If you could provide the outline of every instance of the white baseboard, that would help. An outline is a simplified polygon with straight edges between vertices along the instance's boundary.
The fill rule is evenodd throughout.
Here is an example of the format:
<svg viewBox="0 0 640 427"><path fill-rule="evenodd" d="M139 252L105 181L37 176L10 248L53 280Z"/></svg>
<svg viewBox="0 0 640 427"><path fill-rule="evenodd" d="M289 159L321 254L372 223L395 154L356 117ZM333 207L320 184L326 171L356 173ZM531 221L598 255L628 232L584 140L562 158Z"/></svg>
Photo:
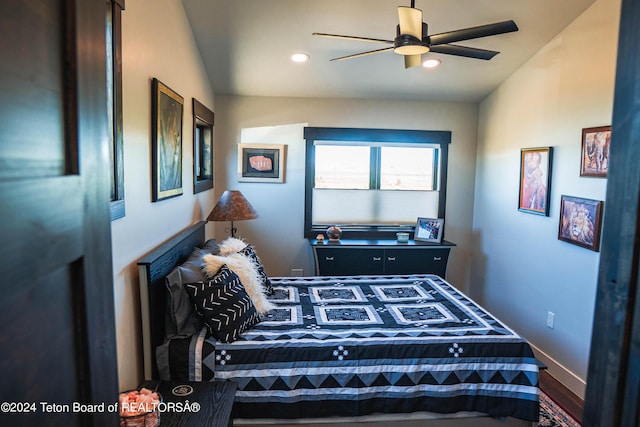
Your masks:
<svg viewBox="0 0 640 427"><path fill-rule="evenodd" d="M534 351L535 357L547 366L548 373L556 379L580 398L584 400L586 388L586 381L582 379L535 346L531 345Z"/></svg>

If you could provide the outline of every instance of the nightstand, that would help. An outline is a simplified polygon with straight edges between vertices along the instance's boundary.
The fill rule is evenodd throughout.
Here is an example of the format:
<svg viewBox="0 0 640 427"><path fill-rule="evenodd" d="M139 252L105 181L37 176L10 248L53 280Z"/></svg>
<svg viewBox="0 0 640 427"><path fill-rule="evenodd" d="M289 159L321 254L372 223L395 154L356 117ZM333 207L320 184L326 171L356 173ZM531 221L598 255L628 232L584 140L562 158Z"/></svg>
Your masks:
<svg viewBox="0 0 640 427"><path fill-rule="evenodd" d="M234 382L224 381L200 382L172 381L147 381L142 386L152 389L156 389L161 395L165 405L160 417L162 427L220 427L233 425L231 414L237 386ZM190 409L194 409L194 402L199 410L185 410L187 402Z"/></svg>

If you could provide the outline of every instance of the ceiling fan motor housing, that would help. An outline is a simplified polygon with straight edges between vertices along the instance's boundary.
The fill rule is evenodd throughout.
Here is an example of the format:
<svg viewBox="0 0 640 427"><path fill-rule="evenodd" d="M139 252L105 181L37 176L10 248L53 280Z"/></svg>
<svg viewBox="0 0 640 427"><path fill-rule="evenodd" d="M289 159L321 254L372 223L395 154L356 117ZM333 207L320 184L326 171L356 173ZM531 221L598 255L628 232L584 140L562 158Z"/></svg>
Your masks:
<svg viewBox="0 0 640 427"><path fill-rule="evenodd" d="M429 52L430 48L428 42L428 28L427 24L423 22L422 25L422 40L421 40L414 36L409 34L400 34L400 25L397 25L396 37L394 40L394 52L401 55L420 55Z"/></svg>

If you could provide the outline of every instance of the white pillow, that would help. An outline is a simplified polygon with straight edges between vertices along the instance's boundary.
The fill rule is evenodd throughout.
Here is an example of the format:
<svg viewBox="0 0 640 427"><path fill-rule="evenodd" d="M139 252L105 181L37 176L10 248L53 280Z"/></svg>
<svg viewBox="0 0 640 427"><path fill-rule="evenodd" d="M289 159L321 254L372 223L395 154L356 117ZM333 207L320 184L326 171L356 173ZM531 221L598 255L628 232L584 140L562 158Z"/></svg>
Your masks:
<svg viewBox="0 0 640 427"><path fill-rule="evenodd" d="M222 256L207 254L202 257L204 274L210 278L214 277L220 268L225 264L239 277L241 282L254 304L259 314L264 314L275 308L275 305L269 301L263 291L262 281L254 263L243 254L233 253L227 256Z"/></svg>
<svg viewBox="0 0 640 427"><path fill-rule="evenodd" d="M234 237L229 237L219 244L220 250L220 255L225 256L235 253L239 252L247 246L248 244L242 240Z"/></svg>

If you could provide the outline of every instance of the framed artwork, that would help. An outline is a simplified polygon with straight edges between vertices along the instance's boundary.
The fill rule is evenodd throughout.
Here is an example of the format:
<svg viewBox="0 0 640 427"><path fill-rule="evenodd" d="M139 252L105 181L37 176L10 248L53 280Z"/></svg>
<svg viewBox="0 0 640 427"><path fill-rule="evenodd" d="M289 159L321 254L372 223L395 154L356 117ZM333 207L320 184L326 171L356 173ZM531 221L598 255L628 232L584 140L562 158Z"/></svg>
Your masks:
<svg viewBox="0 0 640 427"><path fill-rule="evenodd" d="M607 177L608 171L609 154L611 133L611 126L602 126L600 127L586 128L582 130L581 165L580 176L595 177Z"/></svg>
<svg viewBox="0 0 640 427"><path fill-rule="evenodd" d="M183 113L183 98L154 77L152 81L152 201L158 201L177 196L183 194L182 183L182 135Z"/></svg>
<svg viewBox="0 0 640 427"><path fill-rule="evenodd" d="M238 180L245 182L262 182L283 183L285 179L286 145L278 144L259 144L243 143L238 145Z"/></svg>
<svg viewBox="0 0 640 427"><path fill-rule="evenodd" d="M547 216L549 216L550 196L551 174L553 147L544 147L540 148L527 148L521 149L520 168L519 201L518 210L523 212Z"/></svg>
<svg viewBox="0 0 640 427"><path fill-rule="evenodd" d="M124 187L124 159L122 91L122 11L124 7L123 2L112 1L110 7L111 19L107 20L106 30L107 34L106 40L107 44L107 99L109 115L110 133L110 146L111 188L110 217L112 221L125 216Z"/></svg>
<svg viewBox="0 0 640 427"><path fill-rule="evenodd" d="M194 179L193 184L194 194L213 188L213 154L214 132L214 113L194 98L193 103L193 171Z"/></svg>
<svg viewBox="0 0 640 427"><path fill-rule="evenodd" d="M443 228L444 219L436 218L423 218L419 217L415 227L414 240L439 243L441 242L443 233Z"/></svg>
<svg viewBox="0 0 640 427"><path fill-rule="evenodd" d="M599 251L602 220L603 201L601 201L561 195L561 202L560 217L559 226L558 239L564 241L598 252Z"/></svg>

